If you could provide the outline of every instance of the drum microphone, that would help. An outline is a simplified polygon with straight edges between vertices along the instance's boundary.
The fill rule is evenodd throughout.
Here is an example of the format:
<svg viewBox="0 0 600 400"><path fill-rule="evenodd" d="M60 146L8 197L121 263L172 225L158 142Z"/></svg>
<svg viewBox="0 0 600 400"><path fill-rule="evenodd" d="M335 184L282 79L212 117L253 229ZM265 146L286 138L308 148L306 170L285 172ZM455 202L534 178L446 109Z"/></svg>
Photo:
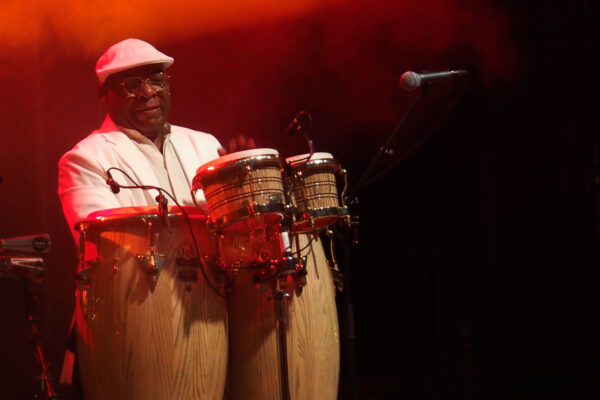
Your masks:
<svg viewBox="0 0 600 400"><path fill-rule="evenodd" d="M302 131L308 131L310 127L307 128L307 122L310 125L311 120L310 114L305 111L300 111L293 120L284 131L285 135L291 136L297 132Z"/></svg>
<svg viewBox="0 0 600 400"><path fill-rule="evenodd" d="M115 194L119 193L120 192L120 188L118 183L114 180L109 170L107 170L106 173L108 178L106 182L111 188L112 192Z"/></svg>
<svg viewBox="0 0 600 400"><path fill-rule="evenodd" d="M456 76L461 76L468 75L468 71L464 70L451 70L447 71L419 73L411 71L407 71L400 76L400 86L407 91L412 91L420 87L430 85L438 81L450 78Z"/></svg>

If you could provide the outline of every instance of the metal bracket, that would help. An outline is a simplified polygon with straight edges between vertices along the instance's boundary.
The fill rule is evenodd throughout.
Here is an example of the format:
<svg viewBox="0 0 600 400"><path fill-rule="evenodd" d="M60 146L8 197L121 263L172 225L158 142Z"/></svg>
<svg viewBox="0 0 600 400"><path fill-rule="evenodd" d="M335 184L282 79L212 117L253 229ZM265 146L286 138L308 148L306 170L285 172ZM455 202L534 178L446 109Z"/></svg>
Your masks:
<svg viewBox="0 0 600 400"><path fill-rule="evenodd" d="M96 258L88 260L82 260L83 265L80 266L80 270L77 277L78 283L78 288L81 290L87 289L87 287L91 279L91 274L98 264L100 260L97 256Z"/></svg>
<svg viewBox="0 0 600 400"><path fill-rule="evenodd" d="M155 254L152 249L149 254L138 254L137 257L138 260L147 272L149 272L152 276L152 283L151 290L154 290L160 273L162 269L164 262L164 255L160 254Z"/></svg>

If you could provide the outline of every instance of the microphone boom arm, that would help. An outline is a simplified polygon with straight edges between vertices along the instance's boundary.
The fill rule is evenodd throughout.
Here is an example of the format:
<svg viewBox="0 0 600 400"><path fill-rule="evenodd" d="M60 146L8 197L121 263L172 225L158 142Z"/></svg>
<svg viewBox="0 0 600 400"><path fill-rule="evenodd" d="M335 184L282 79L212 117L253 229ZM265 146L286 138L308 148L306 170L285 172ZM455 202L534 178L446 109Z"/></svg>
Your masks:
<svg viewBox="0 0 600 400"><path fill-rule="evenodd" d="M428 91L429 86L424 86L416 100L413 103L405 115L383 146L381 146L378 152L361 176L354 187L350 190L346 201L351 204L354 202L354 197L368 184L367 179L372 170L376 167L382 156L390 151L390 147L393 143L400 132L404 124L409 117Z"/></svg>

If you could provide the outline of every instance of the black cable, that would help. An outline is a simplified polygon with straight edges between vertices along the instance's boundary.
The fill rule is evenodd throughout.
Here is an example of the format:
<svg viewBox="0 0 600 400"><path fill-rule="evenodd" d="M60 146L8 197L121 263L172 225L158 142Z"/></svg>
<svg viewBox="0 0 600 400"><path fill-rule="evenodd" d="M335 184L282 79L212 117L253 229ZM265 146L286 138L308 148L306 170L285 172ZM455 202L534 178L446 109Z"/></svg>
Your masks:
<svg viewBox="0 0 600 400"><path fill-rule="evenodd" d="M296 254L300 257L301 257L301 253L308 248L311 244L314 239L315 241L315 236L312 236L309 240L308 242L303 248L296 250L295 254ZM310 254L310 252L306 255Z"/></svg>
<svg viewBox="0 0 600 400"><path fill-rule="evenodd" d="M115 184L120 188L128 189L157 190L159 194L164 192L173 201L183 214L189 229L197 254L200 265L200 269L203 276L209 287L221 298L226 298L226 296L220 293L208 278L207 274L204 268L204 265L201 259L201 255L198 243L192 227L191 221L186 211L168 191L160 187L148 185L140 185L124 171L116 167L110 167L107 171L107 173L113 170L119 171L129 179L135 185L129 186L122 185L114 181ZM168 208L166 212L168 215Z"/></svg>

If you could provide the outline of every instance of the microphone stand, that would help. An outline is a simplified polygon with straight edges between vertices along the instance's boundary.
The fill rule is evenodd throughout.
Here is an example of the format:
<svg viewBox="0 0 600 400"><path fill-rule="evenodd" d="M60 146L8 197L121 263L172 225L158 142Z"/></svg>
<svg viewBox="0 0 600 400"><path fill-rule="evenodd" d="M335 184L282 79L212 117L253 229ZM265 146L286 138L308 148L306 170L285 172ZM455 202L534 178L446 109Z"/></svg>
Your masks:
<svg viewBox="0 0 600 400"><path fill-rule="evenodd" d="M350 205L356 199L357 201L357 194L371 182L366 182L372 170L376 167L383 155L392 155L393 153L391 146L400 132L403 126L416 107L428 92L431 85L424 85L417 98L413 103L401 121L383 146L381 146L378 152L364 172L353 189L352 189L347 197Z"/></svg>
<svg viewBox="0 0 600 400"><path fill-rule="evenodd" d="M349 398L359 398L357 382L356 338L353 302L351 296L351 263L353 250L359 245L358 235L359 217L358 207L359 203L359 193L373 181L367 180L384 155L393 155L391 147L405 123L424 97L429 91L430 85L424 85L418 96L391 135L377 153L354 186L346 197L345 201L354 212L349 212L352 216L349 225L337 224L336 232L341 236L343 245L342 256L344 268L344 295L343 314L345 352L350 384Z"/></svg>
<svg viewBox="0 0 600 400"><path fill-rule="evenodd" d="M48 362L42 347L41 343L39 330L37 324L37 317L36 304L37 296L30 281L22 279L25 304L26 319L30 323L31 331L31 343L35 350L35 357L38 362L41 369L41 389L46 399L55 399L58 397L53 385L52 379L48 370Z"/></svg>
<svg viewBox="0 0 600 400"><path fill-rule="evenodd" d="M466 83L448 108L447 114L426 133L422 139L418 141L403 154L402 154L390 165L371 178L371 173L379 163L383 155L392 156L394 152L391 147L401 131L405 123L414 111L423 98L428 94L433 82L424 83L418 96L390 136L374 157L357 182L346 197L346 203L351 209L356 211L359 205L359 194L370 184L388 172L414 150L438 127L465 92L467 87ZM350 294L348 289L345 298L345 316L344 320L346 325L347 337L345 338L348 356L349 372L351 376L353 396L357 399L358 393L356 386L357 371L356 370L355 347L356 336L354 330L354 313ZM343 256L345 268L344 279L349 289L351 259L352 250L358 246L358 235L359 213L351 212L352 217L351 222L347 227L344 237L352 239L343 241L344 245ZM433 320L432 325L436 325Z"/></svg>

